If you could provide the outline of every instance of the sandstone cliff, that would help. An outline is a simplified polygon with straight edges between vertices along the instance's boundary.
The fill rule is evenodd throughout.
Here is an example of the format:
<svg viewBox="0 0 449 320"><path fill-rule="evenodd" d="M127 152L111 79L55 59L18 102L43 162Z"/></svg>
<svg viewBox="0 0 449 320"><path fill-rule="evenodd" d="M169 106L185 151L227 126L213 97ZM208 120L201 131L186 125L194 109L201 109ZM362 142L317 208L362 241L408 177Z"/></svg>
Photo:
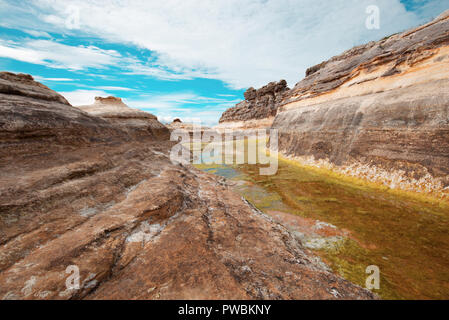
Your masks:
<svg viewBox="0 0 449 320"><path fill-rule="evenodd" d="M229 189L224 181L190 167L170 163L168 155L173 142L155 140L152 134L136 136L123 128L123 124L90 115L69 105L60 95L33 81L30 76L1 73L0 102L0 299L176 299L303 299L318 298L341 299L374 299L371 293L334 275L297 240L289 231L249 205ZM80 273L80 289L67 287L67 281L75 267Z"/></svg>
<svg viewBox="0 0 449 320"><path fill-rule="evenodd" d="M280 133L280 149L286 154L300 157L302 161L318 164L320 160L335 165L344 172L386 183L391 186L422 191L442 192L449 184L449 14L447 13L427 25L395 35L380 41L357 47L308 70L308 76L294 87L282 103L273 125Z"/></svg>
<svg viewBox="0 0 449 320"><path fill-rule="evenodd" d="M272 82L265 86L257 90L253 88L249 88L244 94L245 100L224 112L216 129L232 128L247 129L262 127L270 127L277 112L277 109L284 96L289 90L285 79L278 82Z"/></svg>
<svg viewBox="0 0 449 320"><path fill-rule="evenodd" d="M108 120L108 121L120 126L124 130L139 135L144 135L151 134L155 139L164 140L169 140L169 130L162 124L158 121L156 116L141 110L129 108L120 98L112 97L103 98L101 97L96 97L94 105L79 106L80 109L92 115Z"/></svg>
<svg viewBox="0 0 449 320"><path fill-rule="evenodd" d="M224 114L222 121L229 121L238 127L253 127L255 122L261 127L272 124L272 128L278 129L280 151L306 164L325 166L344 173L387 184L392 187L440 194L449 192L449 10L433 21L417 28L357 47L307 70L305 78L283 94L281 100L272 108L278 110L273 120L268 116L263 120L254 116L255 111L248 112L246 117L229 117L239 112L232 109Z"/></svg>

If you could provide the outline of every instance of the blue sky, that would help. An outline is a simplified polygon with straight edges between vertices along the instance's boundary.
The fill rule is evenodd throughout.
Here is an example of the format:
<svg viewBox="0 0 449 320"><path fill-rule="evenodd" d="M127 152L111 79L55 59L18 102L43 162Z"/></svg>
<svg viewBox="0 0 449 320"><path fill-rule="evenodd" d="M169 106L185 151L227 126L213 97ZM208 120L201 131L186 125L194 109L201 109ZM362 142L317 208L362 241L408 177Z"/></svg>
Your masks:
<svg viewBox="0 0 449 320"><path fill-rule="evenodd" d="M215 125L223 111L242 100L245 89L251 86L259 87L271 81L286 79L291 87L301 80L307 67L314 65L354 46L427 22L449 8L449 0L406 1L394 0L227 0L158 0L84 1L46 0L24 1L0 0L0 70L31 74L39 81L62 94L74 105L92 104L95 96L112 95L122 97L128 105L156 114L164 123L178 117L186 121L200 120L207 125ZM370 30L365 27L366 9L370 4L380 7L380 30Z"/></svg>

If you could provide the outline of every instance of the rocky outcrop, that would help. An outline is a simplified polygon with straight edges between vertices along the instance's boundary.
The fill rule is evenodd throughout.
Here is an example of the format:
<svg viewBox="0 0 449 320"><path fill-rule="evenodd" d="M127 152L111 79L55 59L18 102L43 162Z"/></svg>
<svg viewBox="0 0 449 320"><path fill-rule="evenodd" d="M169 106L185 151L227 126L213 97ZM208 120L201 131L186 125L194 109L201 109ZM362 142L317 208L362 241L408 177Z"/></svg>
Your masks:
<svg viewBox="0 0 449 320"><path fill-rule="evenodd" d="M434 193L438 195L449 193L449 10L433 21L420 27L351 49L342 54L308 69L305 78L292 89L283 92L269 108L273 113L265 112L259 113L250 107L250 100L224 113L219 126L242 128L264 127L271 126L279 131L279 148L282 153L305 164L324 166L343 173L382 183L394 188ZM249 90L246 95L250 99L254 99L254 90Z"/></svg>
<svg viewBox="0 0 449 320"><path fill-rule="evenodd" d="M171 133L175 131L179 133L187 133L190 137L192 139L198 140L202 139L203 136L206 131L209 135L213 135L216 131L206 126L201 125L201 123L185 123L180 120L179 118L173 120L173 122L168 125L167 126Z"/></svg>
<svg viewBox="0 0 449 320"><path fill-rule="evenodd" d="M169 131L163 124L159 122L156 116L141 110L129 108L120 98L112 97L105 97L107 98L97 97L96 96L94 105L83 106L79 106L80 109L92 115L102 118L119 126L130 133L144 136L149 134L154 138L160 140L169 140Z"/></svg>
<svg viewBox="0 0 449 320"><path fill-rule="evenodd" d="M281 151L303 162L316 165L327 165L342 172L385 183L392 187L439 193L449 186L449 14L447 13L427 25L352 49L307 71L307 77L296 85L285 97L272 126L280 131L279 143Z"/></svg>
<svg viewBox="0 0 449 320"><path fill-rule="evenodd" d="M6 72L0 72L0 94L7 95L20 96L29 98L33 98L38 100L43 101L55 102L63 104L69 104L67 100L63 97L42 84L34 81L34 79L31 75L23 74L17 74Z"/></svg>
<svg viewBox="0 0 449 320"><path fill-rule="evenodd" d="M334 275L287 230L251 206L230 190L225 181L190 167L170 162L169 155L173 142L155 140L151 134L137 137L110 121L91 115L71 106L56 93L35 82L28 76L1 74L13 93L0 95L0 195L0 299L373 299L373 294ZM76 278L79 270L79 288Z"/></svg>
<svg viewBox="0 0 449 320"><path fill-rule="evenodd" d="M0 159L9 162L17 162L21 156L28 157L48 152L52 149L62 146L68 146L76 148L95 143L109 143L118 139L123 140L124 136L123 132L106 121L89 115L72 106L60 95L41 84L34 81L32 77L28 75L0 72L0 100L1 104L0 133L1 146L0 151Z"/></svg>
<svg viewBox="0 0 449 320"><path fill-rule="evenodd" d="M289 89L285 80L282 80L278 82L272 82L265 86L257 90L253 88L249 88L244 94L245 100L224 112L219 122L218 129L228 128L251 129L249 128L268 127L270 126L277 112L277 109L285 94Z"/></svg>

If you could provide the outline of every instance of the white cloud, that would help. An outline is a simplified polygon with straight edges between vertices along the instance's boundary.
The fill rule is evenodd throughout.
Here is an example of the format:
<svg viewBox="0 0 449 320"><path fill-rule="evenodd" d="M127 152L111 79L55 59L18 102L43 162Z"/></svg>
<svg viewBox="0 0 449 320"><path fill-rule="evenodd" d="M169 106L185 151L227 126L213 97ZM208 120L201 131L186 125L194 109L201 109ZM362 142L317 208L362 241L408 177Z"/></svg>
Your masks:
<svg viewBox="0 0 449 320"><path fill-rule="evenodd" d="M183 93L163 94L154 94L150 96L144 96L138 99L124 99L127 105L133 108L141 109L154 114L163 122L170 122L176 118L180 118L185 122L201 121L202 124L210 126L215 125L223 112L228 108L234 106L240 99L227 99L201 96L190 92Z"/></svg>
<svg viewBox="0 0 449 320"><path fill-rule="evenodd" d="M33 76L36 81L42 82L46 81L59 82L71 82L76 81L75 79L67 78L49 78L33 75L35 76Z"/></svg>
<svg viewBox="0 0 449 320"><path fill-rule="evenodd" d="M198 70L186 70L188 69L174 71L175 67L171 69L166 66L162 66L157 64L149 65L144 65L140 63L134 63L136 64L131 64L125 67L130 70L123 73L129 75L141 75L150 76L162 80L170 81L185 80L189 80L200 77L203 78L215 78L206 72L202 72Z"/></svg>
<svg viewBox="0 0 449 320"><path fill-rule="evenodd" d="M331 1L301 0L218 0L214 1L194 0L176 0L154 1L128 0L109 2L100 1L37 0L33 1L45 14L41 15L42 20L63 29L67 14L66 9L69 4L80 8L80 26L82 32L99 36L109 41L131 43L158 53L158 59L150 66L132 68L131 73L149 75L163 79L188 79L198 76L222 80L236 88L263 85L270 81L286 78L291 86L303 77L306 68L355 45L384 36L415 25L427 18L406 11L399 0L335 0ZM366 7L374 4L381 8L381 29L377 31L365 29ZM427 14L440 9L441 5L426 5Z"/></svg>
<svg viewBox="0 0 449 320"><path fill-rule="evenodd" d="M63 96L69 101L71 105L75 106L90 105L94 103L95 99L96 96L105 97L109 96L111 95L102 90L74 90L76 91L66 92L58 92Z"/></svg>
<svg viewBox="0 0 449 320"><path fill-rule="evenodd" d="M24 32L29 34L35 37L42 38L51 38L50 34L46 33L48 32L33 30L23 30Z"/></svg>
<svg viewBox="0 0 449 320"><path fill-rule="evenodd" d="M230 94L217 94L217 96L226 97L236 97L236 95Z"/></svg>
<svg viewBox="0 0 449 320"><path fill-rule="evenodd" d="M4 57L35 64L41 64L56 68L62 68L72 70L80 70L88 68L103 68L106 66L117 65L123 62L119 53L113 50L105 50L92 46L71 46L48 40L29 40L23 43L18 43L10 41L4 41L0 40L0 57Z"/></svg>
<svg viewBox="0 0 449 320"><path fill-rule="evenodd" d="M116 91L135 91L135 89L123 87L111 86L98 86L97 89L105 90Z"/></svg>
<svg viewBox="0 0 449 320"><path fill-rule="evenodd" d="M171 109L169 110L180 109L182 106L189 105L193 106L198 105L205 105L218 106L231 105L236 103L240 101L239 99L226 99L222 98L206 97L202 96L189 92L178 92L180 93L160 94L153 94L149 96L142 96L138 99L130 99L126 100L129 105L138 108L164 109L166 110Z"/></svg>

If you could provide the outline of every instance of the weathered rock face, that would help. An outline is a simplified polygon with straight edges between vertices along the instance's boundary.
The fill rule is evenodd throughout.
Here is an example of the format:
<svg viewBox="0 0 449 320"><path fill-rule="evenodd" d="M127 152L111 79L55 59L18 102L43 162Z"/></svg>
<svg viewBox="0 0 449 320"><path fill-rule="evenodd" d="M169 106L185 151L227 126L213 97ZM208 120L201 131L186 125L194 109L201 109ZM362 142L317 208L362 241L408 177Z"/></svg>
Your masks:
<svg viewBox="0 0 449 320"><path fill-rule="evenodd" d="M387 184L392 187L420 191L449 194L449 10L429 24L381 40L357 47L307 70L306 77L290 90L281 90L282 94L270 101L269 108L253 108L256 94L252 89L246 93L246 101L225 112L218 127L251 129L271 126L279 131L279 146L281 152L306 164L325 166L344 173ZM262 113L257 110L272 110Z"/></svg>
<svg viewBox="0 0 449 320"><path fill-rule="evenodd" d="M1 143L0 158L8 162L16 162L21 155L28 157L47 152L52 148L57 148L61 146L68 146L76 148L93 143L107 143L119 139L124 140L124 133L106 121L89 115L72 106L60 95L41 84L34 81L32 77L28 75L0 72L0 98L1 106L0 129L0 139Z"/></svg>
<svg viewBox="0 0 449 320"><path fill-rule="evenodd" d="M45 101L56 102L63 104L69 104L67 100L63 97L42 84L34 81L33 77L31 75L23 74L17 74L6 72L0 72L0 94L19 96L25 97L32 98Z"/></svg>
<svg viewBox="0 0 449 320"><path fill-rule="evenodd" d="M341 171L386 183L391 186L423 191L434 191L438 193L449 186L449 14L447 13L427 25L352 49L307 71L308 76L294 87L287 95L272 125L280 132L280 149L285 153L312 164L326 164L337 167Z"/></svg>
<svg viewBox="0 0 449 320"><path fill-rule="evenodd" d="M175 135L173 135L174 130L178 134L182 135L186 132L190 137L191 139L200 140L201 140L206 131L208 135L212 135L216 131L208 127L198 124L189 123L185 123L183 122L179 119L175 119L173 122L168 125L167 126L173 136L173 138L175 141Z"/></svg>
<svg viewBox="0 0 449 320"><path fill-rule="evenodd" d="M163 124L158 121L156 116L141 110L129 108L120 98L112 97L103 98L101 97L96 97L94 105L83 106L79 106L80 109L92 115L108 120L108 121L120 126L124 130L126 130L130 133L145 136L149 134L159 140L169 140L169 131Z"/></svg>
<svg viewBox="0 0 449 320"><path fill-rule="evenodd" d="M272 82L265 86L257 90L253 88L249 88L244 94L245 100L242 102L224 112L220 120L220 124L217 128L246 128L269 127L271 124L277 112L277 109L282 100L285 93L289 91L285 79L278 82Z"/></svg>
<svg viewBox="0 0 449 320"><path fill-rule="evenodd" d="M151 135L135 137L121 126L83 112L71 106L55 93L25 76L1 75L14 94L0 94L0 299L160 299L308 299L312 298L347 299L374 299L371 293L334 275L317 259L311 255L289 231L249 205L229 189L224 181L190 167L171 163L168 154L173 143L169 141L156 141ZM73 269L80 272L80 289L69 289L66 284L73 284Z"/></svg>

